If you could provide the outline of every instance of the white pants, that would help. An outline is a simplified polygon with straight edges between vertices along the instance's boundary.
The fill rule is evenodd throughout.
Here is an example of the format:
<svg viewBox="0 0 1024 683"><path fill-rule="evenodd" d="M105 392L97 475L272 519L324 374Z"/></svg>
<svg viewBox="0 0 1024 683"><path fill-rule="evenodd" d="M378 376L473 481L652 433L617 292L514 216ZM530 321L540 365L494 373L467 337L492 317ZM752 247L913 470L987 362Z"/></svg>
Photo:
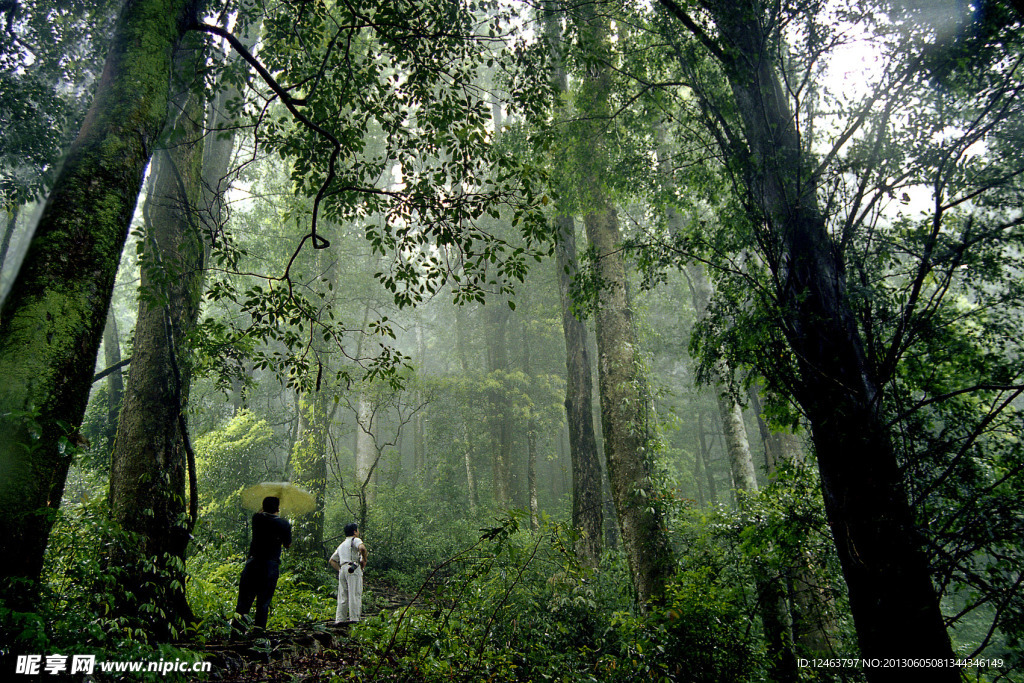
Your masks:
<svg viewBox="0 0 1024 683"><path fill-rule="evenodd" d="M339 573L338 598L335 623L340 623L346 621L359 621L361 616L362 580L362 570L358 565L354 572L347 571L351 565L343 564Z"/></svg>

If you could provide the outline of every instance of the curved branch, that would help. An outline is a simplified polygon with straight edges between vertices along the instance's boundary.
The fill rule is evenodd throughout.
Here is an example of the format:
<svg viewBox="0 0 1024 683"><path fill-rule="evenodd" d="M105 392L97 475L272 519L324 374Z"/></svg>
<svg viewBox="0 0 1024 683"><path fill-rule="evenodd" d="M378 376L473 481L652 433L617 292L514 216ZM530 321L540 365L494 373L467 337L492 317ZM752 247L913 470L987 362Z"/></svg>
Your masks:
<svg viewBox="0 0 1024 683"><path fill-rule="evenodd" d="M298 108L307 104L306 98L294 98L253 55L239 39L222 27L196 21L189 29L208 33L221 37L229 43L232 47L256 72L278 97L295 119L307 128L328 141L334 148L329 161L327 176L316 196L313 205L310 231L307 237L312 240L313 249L326 249L331 243L316 232L320 204L330 184L335 179L337 159L342 151L342 144L335 136L302 113ZM305 243L305 237L300 243L298 250ZM286 270L283 280L288 278L288 270Z"/></svg>
<svg viewBox="0 0 1024 683"><path fill-rule="evenodd" d="M728 57L719 45L673 0L659 0L660 4L683 24L709 51L714 57L722 63L728 62Z"/></svg>

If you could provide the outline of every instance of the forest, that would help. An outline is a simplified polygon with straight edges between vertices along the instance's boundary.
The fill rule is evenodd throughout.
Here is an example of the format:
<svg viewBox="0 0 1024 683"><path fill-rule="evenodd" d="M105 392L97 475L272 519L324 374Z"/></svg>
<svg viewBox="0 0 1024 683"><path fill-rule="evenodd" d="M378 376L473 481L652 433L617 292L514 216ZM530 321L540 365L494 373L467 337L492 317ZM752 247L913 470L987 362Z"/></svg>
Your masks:
<svg viewBox="0 0 1024 683"><path fill-rule="evenodd" d="M974 0L0 0L0 558L0 666L4 680L901 682L1024 681L1024 2ZM303 492L309 509L281 507L289 526L265 629L235 605L272 509L251 499L269 481ZM345 544L365 544L361 621L341 624ZM156 669L108 668L111 662L157 663Z"/></svg>

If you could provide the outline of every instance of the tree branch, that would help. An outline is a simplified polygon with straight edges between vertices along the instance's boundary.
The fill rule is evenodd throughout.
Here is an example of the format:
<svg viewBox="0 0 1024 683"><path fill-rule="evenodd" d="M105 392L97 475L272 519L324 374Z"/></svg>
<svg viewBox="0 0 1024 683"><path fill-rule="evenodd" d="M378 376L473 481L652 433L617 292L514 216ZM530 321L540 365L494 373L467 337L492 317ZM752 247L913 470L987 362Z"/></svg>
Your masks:
<svg viewBox="0 0 1024 683"><path fill-rule="evenodd" d="M116 371L130 364L132 358L130 357L114 365L107 368L99 373L95 374L92 381L94 383L106 377Z"/></svg>
<svg viewBox="0 0 1024 683"><path fill-rule="evenodd" d="M728 57L718 44L673 0L659 0L660 4L675 17L707 48L712 55L722 63L728 62Z"/></svg>

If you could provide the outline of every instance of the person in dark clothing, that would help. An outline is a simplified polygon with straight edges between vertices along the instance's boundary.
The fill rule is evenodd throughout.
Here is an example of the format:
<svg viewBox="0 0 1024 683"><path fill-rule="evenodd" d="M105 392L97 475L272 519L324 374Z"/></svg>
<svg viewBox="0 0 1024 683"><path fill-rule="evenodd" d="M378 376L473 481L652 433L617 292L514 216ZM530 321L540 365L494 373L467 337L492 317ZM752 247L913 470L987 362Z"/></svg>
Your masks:
<svg viewBox="0 0 1024 683"><path fill-rule="evenodd" d="M291 527L288 521L278 516L279 499L275 497L266 497L263 501L261 510L252 516L252 538L249 549L247 561L241 575L238 600L235 612L243 616L248 614L255 600L256 605L254 625L265 630L272 599L278 579L281 549L291 547Z"/></svg>

